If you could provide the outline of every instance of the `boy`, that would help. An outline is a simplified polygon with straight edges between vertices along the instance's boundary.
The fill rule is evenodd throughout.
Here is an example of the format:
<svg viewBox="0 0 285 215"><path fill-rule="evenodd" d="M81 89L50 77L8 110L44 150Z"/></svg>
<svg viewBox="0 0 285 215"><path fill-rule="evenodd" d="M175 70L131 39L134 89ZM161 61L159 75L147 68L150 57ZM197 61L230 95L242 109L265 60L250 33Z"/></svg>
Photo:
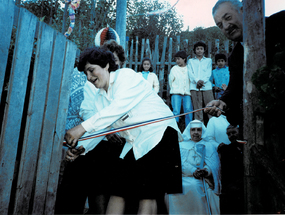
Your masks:
<svg viewBox="0 0 285 215"><path fill-rule="evenodd" d="M215 99L219 99L222 95L226 89L228 85L229 81L229 70L227 66L225 65L226 63L226 56L223 54L216 54L215 57L215 62L217 66L217 68L213 70L212 76L213 80L213 90L215 93Z"/></svg>
<svg viewBox="0 0 285 215"><path fill-rule="evenodd" d="M175 115L179 115L180 113L182 103L184 112L185 113L189 112L193 110L192 105L190 94L190 81L187 69L186 59L187 61L187 55L185 51L179 51L174 55L177 66L176 64L171 70L169 76L169 81L171 98L171 102L173 110L173 114ZM185 116L185 127L187 126L190 121L192 121L192 114L189 114ZM179 122L179 117L174 118L176 119L177 123Z"/></svg>
<svg viewBox="0 0 285 215"><path fill-rule="evenodd" d="M212 85L210 79L212 72L212 59L204 57L204 55L206 48L206 44L200 40L199 42L195 43L193 51L196 55L195 58L189 59L187 64L190 81L190 90L193 102L194 109L199 109L204 107L208 103L213 100ZM195 113L195 119L199 120L203 122L203 112L199 111L200 112Z"/></svg>

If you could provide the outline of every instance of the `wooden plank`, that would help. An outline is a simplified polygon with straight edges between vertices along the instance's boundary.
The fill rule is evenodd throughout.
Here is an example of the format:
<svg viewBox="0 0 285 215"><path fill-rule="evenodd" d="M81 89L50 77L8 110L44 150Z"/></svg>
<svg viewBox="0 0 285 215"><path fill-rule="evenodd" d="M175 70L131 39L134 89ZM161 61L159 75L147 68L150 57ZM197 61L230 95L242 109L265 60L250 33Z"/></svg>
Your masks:
<svg viewBox="0 0 285 215"><path fill-rule="evenodd" d="M48 181L48 184L47 182L45 210L44 214L53 214L55 202L59 172L60 160L59 155L61 154L62 146L59 142L54 143L54 135L56 124L57 115L59 103L59 99L61 83L62 78L64 70L64 60L66 45L66 40L64 36L56 32L55 37L52 62L50 79L49 84L49 88L45 118L43 129L43 134L41 140L41 145L44 146L53 145L49 155L50 163L47 178L44 179ZM70 68L72 65L72 59L67 59L70 63ZM39 170L37 174L41 174Z"/></svg>
<svg viewBox="0 0 285 215"><path fill-rule="evenodd" d="M146 57L150 57L148 58L152 59L152 53L151 52L149 39L147 39L146 42Z"/></svg>
<svg viewBox="0 0 285 215"><path fill-rule="evenodd" d="M243 127L244 134L244 138L247 139L247 143L244 147L244 161L245 181L244 179L245 201L246 213L252 214L255 213L264 213L264 208L262 203L266 198L261 195L262 188L263 170L259 169L257 165L258 165L254 155L250 149L256 144L257 136L264 133L264 129L257 130L256 121L257 109L259 105L258 98L258 93L251 80L252 76L256 71L257 69L266 64L265 47L265 33L264 2L263 0L243 0L243 32L244 60L244 68L243 75L244 73L243 88L243 99L244 129Z"/></svg>
<svg viewBox="0 0 285 215"><path fill-rule="evenodd" d="M72 80L72 74L75 56L75 53L77 48L75 44L67 40L67 45L64 64L64 70L61 83L60 94L56 123L53 141L53 148L51 164L50 169L47 193L45 208L44 214L53 214L54 205L57 187L58 178L61 159L62 151L63 140L65 132L65 127L68 108L71 84ZM38 210L34 210L34 214L38 214ZM41 188L37 185L36 190ZM36 206L34 206L34 209L37 209ZM36 196L40 197L40 194ZM36 204L36 202L33 203Z"/></svg>
<svg viewBox="0 0 285 215"><path fill-rule="evenodd" d="M126 41L125 50L125 54L126 60L123 66L123 68L126 68L126 66L128 59L129 54L128 47L128 41Z"/></svg>
<svg viewBox="0 0 285 215"><path fill-rule="evenodd" d="M131 42L130 52L129 63L129 68L132 68L133 56L133 39Z"/></svg>
<svg viewBox="0 0 285 215"><path fill-rule="evenodd" d="M157 35L155 41L155 49L154 51L152 63L153 67L153 72L157 74L158 76L158 72L156 68L157 64L157 61L159 61L159 55L158 51L159 52L158 48L159 42L159 35Z"/></svg>
<svg viewBox="0 0 285 215"><path fill-rule="evenodd" d="M172 38L170 38L169 41L168 57L168 75L167 77L169 78L170 71L171 69L172 53ZM168 82L168 78L167 80L167 105L170 106L170 87Z"/></svg>
<svg viewBox="0 0 285 215"><path fill-rule="evenodd" d="M228 58L229 50L229 40L225 40L224 43L225 51Z"/></svg>
<svg viewBox="0 0 285 215"><path fill-rule="evenodd" d="M7 214L14 171L16 155L17 151L24 104L26 92L27 82L29 72L30 64L34 41L35 29L36 29L37 17L26 10L21 8L20 11L20 16L16 38L13 60L10 79L6 105L1 134L0 153L0 185L0 214Z"/></svg>
<svg viewBox="0 0 285 215"><path fill-rule="evenodd" d="M12 1L5 1L1 3L0 12L0 27L1 31L6 33L1 34L0 53L0 57L1 61L0 66L0 98L1 98L4 81L5 74L10 45L12 29L13 25L14 15L14 2Z"/></svg>
<svg viewBox="0 0 285 215"><path fill-rule="evenodd" d="M138 36L136 36L136 47L135 60L135 69L134 69L137 73L137 71L138 67L137 69L138 65L138 44L139 44L138 40Z"/></svg>
<svg viewBox="0 0 285 215"><path fill-rule="evenodd" d="M145 40L143 37L141 47L141 53L140 66L142 63L142 61L144 57L144 52L145 44ZM140 69L142 69L141 67Z"/></svg>
<svg viewBox="0 0 285 215"><path fill-rule="evenodd" d="M19 177L17 184L16 197L14 209L14 213L17 214L21 213L25 214L29 214L29 204L33 187L34 177L36 174L36 170L38 155L38 151L40 147L40 139L42 132L42 128L46 99L47 87L49 78L53 41L53 29L43 22L40 22L36 53L36 57L33 74L33 79L29 101L28 113L25 130L22 153L20 162Z"/></svg>
<svg viewBox="0 0 285 215"><path fill-rule="evenodd" d="M165 66L165 60L166 50L167 42L167 38L165 35L164 39L163 48L161 60L159 75L159 85L160 87L159 94L161 98L163 95L164 78Z"/></svg>

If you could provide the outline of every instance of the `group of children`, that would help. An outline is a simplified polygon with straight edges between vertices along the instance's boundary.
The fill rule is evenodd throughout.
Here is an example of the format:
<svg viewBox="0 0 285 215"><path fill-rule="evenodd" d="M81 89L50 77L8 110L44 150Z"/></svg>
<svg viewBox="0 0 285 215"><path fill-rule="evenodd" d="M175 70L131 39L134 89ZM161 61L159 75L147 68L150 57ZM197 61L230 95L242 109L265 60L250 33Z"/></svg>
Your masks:
<svg viewBox="0 0 285 215"><path fill-rule="evenodd" d="M182 105L184 113L190 112L194 109L198 109L203 108L206 104L215 99L219 99L226 89L229 82L229 71L226 65L226 55L222 54L215 54L215 63L217 67L212 72L212 60L204 56L206 49L206 44L201 41L194 44L194 48L193 50L196 56L187 61L187 55L185 51L179 51L174 55L175 59L176 65L171 68L168 81L169 82L171 98L171 103L174 115L179 115L181 110ZM159 84L157 76L153 73L152 74L153 69L151 65L151 60L148 58L144 58L142 62L141 71L142 76L152 85L153 89L157 92L159 91ZM193 114L189 114L185 116L185 128L193 118ZM204 121L202 112L197 112L194 118L203 121ZM176 118L177 124L179 121L179 117Z"/></svg>

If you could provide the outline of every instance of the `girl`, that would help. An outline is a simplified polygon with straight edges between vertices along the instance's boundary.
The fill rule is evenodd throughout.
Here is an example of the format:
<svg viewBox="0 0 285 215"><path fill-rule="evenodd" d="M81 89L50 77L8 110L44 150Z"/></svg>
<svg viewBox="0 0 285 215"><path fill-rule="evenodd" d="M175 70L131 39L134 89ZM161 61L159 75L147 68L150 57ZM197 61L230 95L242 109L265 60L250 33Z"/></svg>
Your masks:
<svg viewBox="0 0 285 215"><path fill-rule="evenodd" d="M157 204L155 200L167 193L178 193L182 192L181 177L181 164L178 140L179 131L176 120L172 119L124 131L118 133L127 140L123 149L118 162L114 162L113 166L108 171L112 172L112 185L111 195L107 210L107 214L124 214L125 199L134 198L139 200L138 214L156 214ZM168 116L172 114L169 108L144 79L136 74L133 70L125 68L117 70L115 63L113 53L96 47L86 49L80 56L78 69L86 74L88 81L92 83L97 89L90 93L89 106L95 109L94 115L89 118L79 125L67 131L65 138L68 143L75 147L78 140L85 132L90 133L107 128L110 126L115 128L133 124L157 118ZM68 159L74 160L75 157L69 156ZM84 110L81 110L81 114L84 114Z"/></svg>
<svg viewBox="0 0 285 215"><path fill-rule="evenodd" d="M140 74L150 83L154 91L157 93L159 92L159 83L157 75L154 72L153 74L153 69L152 67L150 58L146 57L142 60L142 63L140 67L141 73L138 74Z"/></svg>

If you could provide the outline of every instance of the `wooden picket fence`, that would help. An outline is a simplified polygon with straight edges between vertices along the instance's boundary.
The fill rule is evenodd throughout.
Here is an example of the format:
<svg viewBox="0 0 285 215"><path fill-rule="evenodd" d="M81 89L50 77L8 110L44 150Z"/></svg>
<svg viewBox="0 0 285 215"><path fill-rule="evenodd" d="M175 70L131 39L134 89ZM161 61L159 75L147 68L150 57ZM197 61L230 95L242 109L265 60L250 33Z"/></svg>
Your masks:
<svg viewBox="0 0 285 215"><path fill-rule="evenodd" d="M177 51L182 50L186 51L188 55L188 59L194 57L193 48L195 42L191 43L186 39L180 42L180 36L176 36L175 42L173 42L173 39L165 36L163 43L162 53L160 55L159 46L159 34L156 37L154 50L151 50L150 45L149 39L144 39L140 42L137 35L135 41L133 40L126 42L126 48L125 52L127 60L125 64L125 67L133 68L137 73L140 68L143 57L149 57L152 61L153 68L154 72L158 77L160 86L159 95L164 98L167 104L170 105L170 91L168 81L168 76L172 67L176 64L174 60L174 55ZM229 40L225 40L224 44L220 44L219 39L214 39L214 50L212 50L212 41L206 42L208 48L207 53L208 53L207 57L212 58L214 57L216 53L223 53L227 55L229 54Z"/></svg>
<svg viewBox="0 0 285 215"><path fill-rule="evenodd" d="M13 0L1 2L0 13L0 31L1 35L0 50L0 77L1 114L3 118L1 122L0 151L0 214L53 214L61 159L62 145L69 100L71 77L77 48L75 44L69 41L60 33L55 31L49 26L39 21L37 17L26 10L15 6ZM11 35L16 32L14 46L13 59L11 69L7 63L9 55L9 48L11 44Z"/></svg>

